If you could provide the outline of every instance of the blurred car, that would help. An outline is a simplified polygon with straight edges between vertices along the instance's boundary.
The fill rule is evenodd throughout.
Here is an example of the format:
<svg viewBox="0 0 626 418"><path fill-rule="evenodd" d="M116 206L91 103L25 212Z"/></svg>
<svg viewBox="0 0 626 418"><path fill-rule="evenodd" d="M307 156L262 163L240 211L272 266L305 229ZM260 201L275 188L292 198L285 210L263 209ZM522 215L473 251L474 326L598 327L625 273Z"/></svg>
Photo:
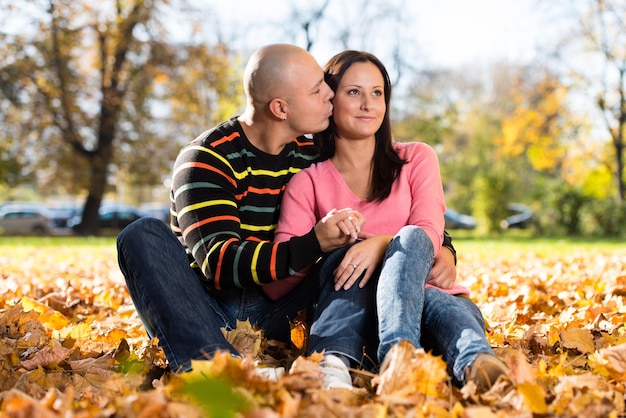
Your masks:
<svg viewBox="0 0 626 418"><path fill-rule="evenodd" d="M42 235L49 234L52 228L51 217L45 206L34 203L5 203L0 208L0 233L5 234L27 234Z"/></svg>
<svg viewBox="0 0 626 418"><path fill-rule="evenodd" d="M99 222L98 227L101 229L108 229L121 230L131 223L143 216L143 214L136 208L132 206L120 204L103 204L99 210ZM82 220L82 214L79 214L68 220L68 226L75 230Z"/></svg>
<svg viewBox="0 0 626 418"><path fill-rule="evenodd" d="M144 203L139 206L139 210L144 216L159 219L169 225L170 219L170 205L157 202L153 202L151 203Z"/></svg>
<svg viewBox="0 0 626 418"><path fill-rule="evenodd" d="M507 205L507 209L510 213L510 215L500 222L500 227L503 229L511 229L515 228L524 229L528 227L532 223L532 219L534 214L532 210L525 205L518 203L510 203Z"/></svg>
<svg viewBox="0 0 626 418"><path fill-rule="evenodd" d="M454 210L447 208L444 214L445 224L445 230L460 229L475 229L477 225L476 220L472 216L468 215L462 214Z"/></svg>
<svg viewBox="0 0 626 418"><path fill-rule="evenodd" d="M68 221L72 218L81 214L83 209L82 205L78 204L59 204L57 205L49 205L48 210L51 215L52 224L54 228L59 228L61 229L68 228Z"/></svg>

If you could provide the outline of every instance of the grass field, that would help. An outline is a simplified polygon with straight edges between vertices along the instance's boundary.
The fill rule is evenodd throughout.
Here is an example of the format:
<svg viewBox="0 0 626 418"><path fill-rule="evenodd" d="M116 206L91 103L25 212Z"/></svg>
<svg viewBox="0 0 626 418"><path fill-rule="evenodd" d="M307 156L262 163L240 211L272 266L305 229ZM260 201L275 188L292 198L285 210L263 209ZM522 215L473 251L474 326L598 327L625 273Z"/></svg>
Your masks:
<svg viewBox="0 0 626 418"><path fill-rule="evenodd" d="M601 248L606 251L614 252L621 251L626 251L626 243L623 239L603 238L594 239L574 237L546 238L536 238L519 235L505 235L498 237L475 237L464 232L456 233L452 231L453 242L459 253L466 253L488 254L496 249L502 252L534 252L540 254L549 254L573 251L596 251ZM66 246L83 246L100 248L105 247L115 248L115 237L88 237L60 236L40 237L0 236L0 247L28 246L43 247Z"/></svg>

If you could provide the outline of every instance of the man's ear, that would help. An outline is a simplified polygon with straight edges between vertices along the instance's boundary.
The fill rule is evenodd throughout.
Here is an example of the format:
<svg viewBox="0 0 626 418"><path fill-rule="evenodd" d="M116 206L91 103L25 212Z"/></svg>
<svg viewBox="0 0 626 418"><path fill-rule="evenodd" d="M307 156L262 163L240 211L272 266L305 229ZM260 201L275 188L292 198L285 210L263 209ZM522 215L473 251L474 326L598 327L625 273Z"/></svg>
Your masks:
<svg viewBox="0 0 626 418"><path fill-rule="evenodd" d="M287 116L287 102L283 99L279 98L275 98L270 101L269 105L269 109L272 114L278 119L282 120L286 120Z"/></svg>

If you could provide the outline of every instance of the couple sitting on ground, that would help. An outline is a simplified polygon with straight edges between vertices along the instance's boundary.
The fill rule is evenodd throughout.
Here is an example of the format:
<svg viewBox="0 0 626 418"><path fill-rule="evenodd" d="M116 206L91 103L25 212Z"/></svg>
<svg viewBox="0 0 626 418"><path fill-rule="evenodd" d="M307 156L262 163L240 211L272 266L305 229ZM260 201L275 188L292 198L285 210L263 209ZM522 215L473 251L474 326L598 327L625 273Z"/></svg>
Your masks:
<svg viewBox="0 0 626 418"><path fill-rule="evenodd" d="M460 386L472 380L483 391L508 372L486 341L482 316L463 288L454 284L456 276L454 247L443 229L444 198L437 157L432 148L422 143L393 143L389 112L391 85L387 71L377 58L365 52L347 51L335 55L322 70L311 55L296 46L277 44L261 48L251 56L243 77L247 103L244 113L200 135L180 152L173 169L171 229L147 217L130 225L118 237L119 262L133 302L150 336L158 338L173 371L189 371L192 359L210 359L218 350L241 356L225 338L221 328L230 329L240 320L248 320L264 330L266 338L289 342L291 321L304 309L311 320L308 353L324 352L321 368L325 387L353 388L349 368L385 369L390 348L403 340L444 358L454 383ZM315 131L314 141L304 135Z"/></svg>

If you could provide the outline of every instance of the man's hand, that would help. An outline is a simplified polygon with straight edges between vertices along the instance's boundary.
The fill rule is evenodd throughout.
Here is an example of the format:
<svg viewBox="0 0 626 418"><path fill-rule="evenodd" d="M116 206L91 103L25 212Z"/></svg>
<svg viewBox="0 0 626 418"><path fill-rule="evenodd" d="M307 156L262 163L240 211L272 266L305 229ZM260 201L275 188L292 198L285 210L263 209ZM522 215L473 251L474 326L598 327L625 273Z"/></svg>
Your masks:
<svg viewBox="0 0 626 418"><path fill-rule="evenodd" d="M314 228L315 233L320 245L321 250L325 253L355 242L366 220L361 213L349 208L339 210L333 209L323 218L318 222Z"/></svg>
<svg viewBox="0 0 626 418"><path fill-rule="evenodd" d="M436 256L427 281L429 284L437 286L441 288L448 289L454 286L456 278L456 267L454 263L454 256L450 250L446 247L442 247L437 256Z"/></svg>

